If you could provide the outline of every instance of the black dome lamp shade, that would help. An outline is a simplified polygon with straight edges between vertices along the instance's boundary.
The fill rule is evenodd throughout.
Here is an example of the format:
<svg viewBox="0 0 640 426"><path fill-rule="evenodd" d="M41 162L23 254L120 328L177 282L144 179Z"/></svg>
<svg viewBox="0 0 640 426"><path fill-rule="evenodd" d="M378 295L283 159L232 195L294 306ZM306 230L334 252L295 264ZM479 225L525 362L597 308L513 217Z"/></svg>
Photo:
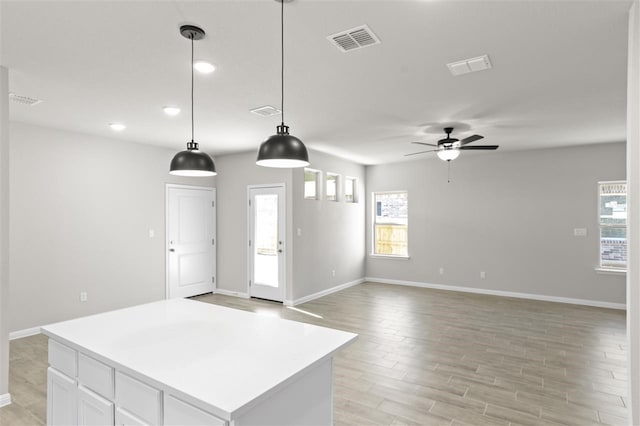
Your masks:
<svg viewBox="0 0 640 426"><path fill-rule="evenodd" d="M170 174L182 176L199 177L214 176L217 174L213 160L207 153L200 151L198 143L194 141L194 120L193 115L194 81L193 60L194 62L193 47L193 41L203 39L206 33L198 27L190 25L184 25L180 27L181 35L191 40L191 141L187 143L187 149L176 154L172 160L170 166Z"/></svg>
<svg viewBox="0 0 640 426"><path fill-rule="evenodd" d="M277 133L271 136L261 144L258 153L256 164L260 166L278 168L293 168L304 167L310 164L307 150L303 142L295 136L289 134L289 127L284 124L284 3L293 0L274 0L281 3L281 108L282 120L281 125L277 126Z"/></svg>

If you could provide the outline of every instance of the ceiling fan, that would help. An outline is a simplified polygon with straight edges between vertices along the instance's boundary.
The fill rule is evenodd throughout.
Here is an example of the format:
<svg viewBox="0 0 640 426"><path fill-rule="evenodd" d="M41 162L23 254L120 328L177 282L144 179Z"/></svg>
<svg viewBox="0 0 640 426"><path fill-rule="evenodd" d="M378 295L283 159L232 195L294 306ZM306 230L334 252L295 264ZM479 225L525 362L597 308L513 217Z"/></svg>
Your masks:
<svg viewBox="0 0 640 426"><path fill-rule="evenodd" d="M456 159L459 155L461 150L495 150L500 146L496 145L486 145L466 146L468 144L484 138L482 135L473 135L461 140L450 137L454 127L447 127L443 129L447 136L437 142L437 145L423 142L411 142L415 144L430 146L436 148L430 150L407 154L405 156L415 155L430 152L436 152L439 158L444 161L450 161Z"/></svg>

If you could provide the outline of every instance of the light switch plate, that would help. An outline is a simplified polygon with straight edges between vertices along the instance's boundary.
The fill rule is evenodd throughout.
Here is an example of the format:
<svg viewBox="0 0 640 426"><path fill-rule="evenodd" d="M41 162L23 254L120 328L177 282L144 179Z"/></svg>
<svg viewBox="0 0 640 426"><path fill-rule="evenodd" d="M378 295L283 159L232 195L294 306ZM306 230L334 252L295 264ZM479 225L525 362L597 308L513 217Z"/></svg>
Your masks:
<svg viewBox="0 0 640 426"><path fill-rule="evenodd" d="M574 228L574 236L579 237L583 237L587 236L587 229L585 228Z"/></svg>

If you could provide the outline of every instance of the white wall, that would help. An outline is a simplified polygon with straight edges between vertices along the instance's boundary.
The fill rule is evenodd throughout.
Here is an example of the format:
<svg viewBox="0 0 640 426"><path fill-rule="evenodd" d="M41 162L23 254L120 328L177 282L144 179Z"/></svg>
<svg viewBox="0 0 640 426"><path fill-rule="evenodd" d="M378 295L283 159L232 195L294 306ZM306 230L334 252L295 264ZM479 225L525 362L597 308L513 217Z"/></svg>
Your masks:
<svg viewBox="0 0 640 426"><path fill-rule="evenodd" d="M169 175L168 169L173 150L11 122L11 182L10 207L11 225L10 295L11 299L10 328L15 331L89 314L162 299L165 295L165 183L180 183L214 187L215 178L182 178ZM78 300L80 291L88 292L88 301L83 303ZM149 229L155 230L155 238L149 238Z"/></svg>
<svg viewBox="0 0 640 426"><path fill-rule="evenodd" d="M628 256L629 260L627 276L627 329L629 340L629 352L630 418L633 425L640 425L640 258L638 254L640 250L640 198L640 1L635 0L630 10L629 19L628 70L627 117L627 166L629 218L629 247Z"/></svg>
<svg viewBox="0 0 640 426"><path fill-rule="evenodd" d="M257 151L218 157L216 161L217 174L217 219L218 223L217 234L218 241L217 252L217 266L218 288L226 291L248 295L248 277L247 254L248 237L247 232L247 210L248 206L247 185L274 184L284 183L286 192L286 209L289 213L292 209L291 192L292 182L290 169L283 169L260 167L255 164ZM292 283L292 250L287 249L292 246L291 217L287 216L287 222L285 244L287 269L286 274L287 285L285 298L290 298Z"/></svg>
<svg viewBox="0 0 640 426"><path fill-rule="evenodd" d="M294 239L294 300L327 290L333 287L362 279L365 275L365 236L364 213L365 199L364 195L365 167L327 154L311 151L312 168L322 171L323 182L327 172L340 174L340 188L338 202L327 201L324 194L317 200L304 199L304 169L295 169L293 173L293 228L296 233ZM345 176L357 178L358 203L345 203L343 194ZM301 236L297 236L298 227L301 231Z"/></svg>
<svg viewBox="0 0 640 426"><path fill-rule="evenodd" d="M411 162L367 167L367 206L371 206L370 193L374 191L409 190L409 260L367 258L367 277L448 285L615 303L625 303L625 277L599 274L593 271L598 262L597 185L598 180L625 179L625 144L607 144L572 148L516 152L464 153L451 164L452 183L447 184L447 164L435 158ZM371 212L367 213L367 251L371 250ZM588 237L573 237L573 228L588 228ZM480 271L486 271L486 279L480 279ZM444 267L444 275L439 274L439 267Z"/></svg>
<svg viewBox="0 0 640 426"><path fill-rule="evenodd" d="M248 291L247 254L247 185L285 183L287 196L287 218L285 248L287 267L287 283L285 300L292 301L329 289L337 285L364 278L364 219L363 202L348 205L342 201L338 202L303 200L304 177L302 169L273 169L255 166L256 151L217 158L218 236L218 289L246 295ZM364 167L326 154L310 151L311 167L358 178L361 193L364 185ZM302 230L302 236L297 236L297 228ZM336 277L331 276L331 270L336 270Z"/></svg>

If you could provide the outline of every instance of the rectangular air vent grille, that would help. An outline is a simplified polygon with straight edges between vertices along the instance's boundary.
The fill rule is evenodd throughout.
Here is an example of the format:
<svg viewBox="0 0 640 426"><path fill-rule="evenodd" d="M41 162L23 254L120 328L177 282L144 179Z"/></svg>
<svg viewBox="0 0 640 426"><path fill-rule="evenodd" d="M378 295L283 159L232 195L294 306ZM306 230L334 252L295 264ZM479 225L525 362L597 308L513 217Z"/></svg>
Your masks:
<svg viewBox="0 0 640 426"><path fill-rule="evenodd" d="M447 68L448 67L452 75L456 76L488 69L492 68L492 65L488 55L484 55L477 57L463 60L447 64Z"/></svg>
<svg viewBox="0 0 640 426"><path fill-rule="evenodd" d="M251 110L249 111L251 112L258 115L263 116L271 116L280 114L281 112L280 110L274 107L269 105L265 105L265 106L258 107Z"/></svg>
<svg viewBox="0 0 640 426"><path fill-rule="evenodd" d="M9 99L14 102L30 106L33 106L43 102L42 100L25 96L17 95L13 93L9 93Z"/></svg>
<svg viewBox="0 0 640 426"><path fill-rule="evenodd" d="M345 52L351 51L374 45L382 43L380 41L367 25L363 25L328 36L327 39L335 45L340 51Z"/></svg>

